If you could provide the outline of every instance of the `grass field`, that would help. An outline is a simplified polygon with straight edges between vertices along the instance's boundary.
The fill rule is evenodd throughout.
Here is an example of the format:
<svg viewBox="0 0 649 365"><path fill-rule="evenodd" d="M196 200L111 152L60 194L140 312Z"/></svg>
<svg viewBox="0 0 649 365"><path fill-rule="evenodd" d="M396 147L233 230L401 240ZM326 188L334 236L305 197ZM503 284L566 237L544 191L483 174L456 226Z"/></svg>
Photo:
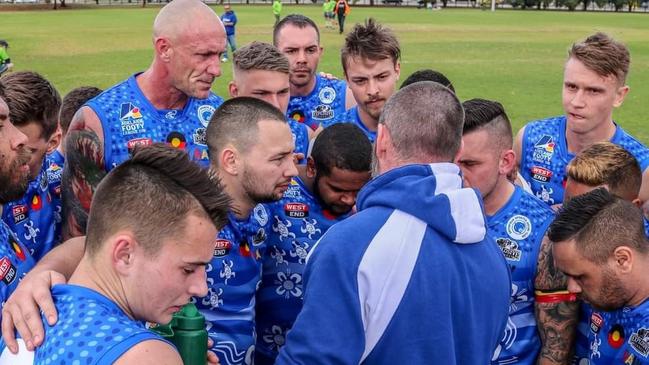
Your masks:
<svg viewBox="0 0 649 365"><path fill-rule="evenodd" d="M562 113L560 97L563 64L569 44L596 31L605 31L628 44L632 55L631 73L628 80L631 90L624 105L615 113L615 120L649 145L649 128L645 127L649 109L649 16L641 14L500 11L494 12L464 9L447 9L436 12L402 8L354 8L347 22L348 28L367 17L372 16L392 27L397 33L402 45L402 80L418 68L432 68L443 72L452 80L461 99L479 97L495 99L503 103L516 129L529 120ZM93 85L105 88L148 66L152 58L151 27L157 8L103 9L1 12L0 37L10 41L10 54L18 70L35 70L47 77L63 94L76 86ZM273 21L270 6L234 6L239 19L237 43L241 45L253 40L270 41ZM321 37L326 52L319 69L342 76L338 51L344 38L335 31L326 29ZM298 11L321 22L320 6L284 6L283 15ZM228 63L224 68L222 77L216 81L214 89L220 96L227 96L226 87L231 75L231 67Z"/></svg>

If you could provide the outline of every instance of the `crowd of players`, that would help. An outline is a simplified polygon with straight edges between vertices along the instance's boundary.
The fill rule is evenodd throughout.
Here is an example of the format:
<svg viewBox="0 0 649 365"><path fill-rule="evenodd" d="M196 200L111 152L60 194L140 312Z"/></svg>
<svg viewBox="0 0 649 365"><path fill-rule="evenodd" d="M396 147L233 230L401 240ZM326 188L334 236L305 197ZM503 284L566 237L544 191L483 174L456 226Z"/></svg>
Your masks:
<svg viewBox="0 0 649 365"><path fill-rule="evenodd" d="M144 322L165 323L187 302L194 302L206 319L210 340L209 363L233 364L640 364L649 363L649 230L641 206L649 197L649 150L612 120L613 109L620 106L629 90L625 83L631 61L627 47L600 32L572 45L564 68L563 116L530 122L515 136L502 104L480 98L460 102L450 81L435 70L416 71L396 90L400 74L400 45L392 30L370 19L348 32L341 53L344 81L325 77L316 72L323 51L317 24L302 15L290 15L275 24L272 44L253 42L234 51L228 101L209 91L221 72L219 60L227 45L224 27L215 12L198 0L174 0L159 11L153 26L154 60L149 68L104 91L91 87L76 88L62 100L53 85L36 72L11 72L0 78L0 198L3 222L0 226L0 291L3 308L0 364L182 364L175 347L148 330Z"/></svg>

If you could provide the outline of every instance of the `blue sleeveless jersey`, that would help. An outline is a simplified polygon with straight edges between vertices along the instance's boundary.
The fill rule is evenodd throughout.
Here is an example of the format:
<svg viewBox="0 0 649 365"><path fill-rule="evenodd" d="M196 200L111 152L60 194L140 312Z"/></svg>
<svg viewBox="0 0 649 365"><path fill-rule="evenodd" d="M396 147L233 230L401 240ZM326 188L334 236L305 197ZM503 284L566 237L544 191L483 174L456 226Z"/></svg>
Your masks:
<svg viewBox="0 0 649 365"><path fill-rule="evenodd" d="M64 155L58 150L54 150L52 153L48 154L46 158L50 161L50 164L55 163L60 166L64 166L65 159Z"/></svg>
<svg viewBox="0 0 649 365"><path fill-rule="evenodd" d="M560 116L531 122L527 124L523 135L520 173L530 185L534 194L549 205L559 204L563 202L564 191L566 175L565 171L567 164L576 156L568 151L565 134L566 130L566 116ZM619 145L624 148L637 159L642 171L649 167L649 149L623 130L620 126L616 125L616 131L610 142Z"/></svg>
<svg viewBox="0 0 649 365"><path fill-rule="evenodd" d="M206 128L214 112L223 102L221 98L212 93L205 99L189 98L182 110L158 110L150 103L139 88L136 81L136 74L119 84L105 91L85 104L96 113L101 122L104 135L104 147L105 169L108 171L128 159L133 148L138 145L147 145L160 142L165 142L175 147L183 149L189 154L190 158L206 168L209 164L206 140Z"/></svg>
<svg viewBox="0 0 649 365"><path fill-rule="evenodd" d="M335 119L346 112L346 82L341 80L329 80L316 74L316 83L314 88L310 94L306 96L292 96L290 99L287 112L287 116L291 119L304 124L315 131L321 124Z"/></svg>
<svg viewBox="0 0 649 365"><path fill-rule="evenodd" d="M512 284L512 296L507 325L502 339L495 351L491 364L535 364L541 347L534 310L534 282L539 252L545 232L554 218L554 213L548 206L530 194L526 193L517 185L513 194L509 200L495 215L487 217L489 234L494 238L501 249L511 270Z"/></svg>
<svg viewBox="0 0 649 365"><path fill-rule="evenodd" d="M0 222L0 309L2 309L6 300L16 288L19 282L24 276L35 264L34 260L27 249L4 222Z"/></svg>
<svg viewBox="0 0 649 365"><path fill-rule="evenodd" d="M91 289L74 285L57 285L51 290L58 315L58 321L54 326L50 326L43 320L45 327L45 339L42 345L35 351L34 365L64 364L112 364L128 350L139 343L149 340L155 340L166 341L156 334L146 329L143 322L138 322L131 319L113 302L106 297Z"/></svg>
<svg viewBox="0 0 649 365"><path fill-rule="evenodd" d="M18 200L5 204L3 208L2 219L27 247L33 258L38 261L56 245L60 242L61 228L61 176L63 165L59 165L50 156L46 156L41 167L41 171L37 178L29 183L26 193Z"/></svg>
<svg viewBox="0 0 649 365"><path fill-rule="evenodd" d="M589 349L588 362L584 361L577 364L589 364L593 365L604 364L626 364L630 365L643 364L649 364L649 301L645 301L637 307L626 307L609 312L594 310L590 314L588 330Z"/></svg>
<svg viewBox="0 0 649 365"><path fill-rule="evenodd" d="M265 206L260 204L254 208L249 218L243 222L230 213L228 224L219 232L213 258L206 268L207 273L208 295L202 298L193 298L197 306L206 319L208 334L215 341L212 350L218 355L221 365L250 364L254 356L255 334L255 294L261 279L261 262L266 246L267 225L269 224L269 215Z"/></svg>
<svg viewBox="0 0 649 365"><path fill-rule="evenodd" d="M362 122L358 113L358 108L356 105L338 118L326 123L323 123L323 127L326 128L334 124L343 123L352 123L359 127L367 137L371 143L374 143L376 136L376 131L370 131Z"/></svg>
<svg viewBox="0 0 649 365"><path fill-rule="evenodd" d="M291 329L296 317L302 308L303 298L303 275L305 267L306 256L325 232L334 224L344 219L349 215L335 217L323 208L317 200L298 177L292 179L291 184L281 200L270 207L272 226L268 233L267 249L263 259L263 271L262 282L257 294L256 318L257 330L256 365L273 364L281 346L284 344L287 331Z"/></svg>
<svg viewBox="0 0 649 365"><path fill-rule="evenodd" d="M305 157L298 162L301 164L306 163L306 157L308 156L309 140L307 127L304 125L289 119L288 122L292 135L295 147L294 152L297 153L302 153Z"/></svg>

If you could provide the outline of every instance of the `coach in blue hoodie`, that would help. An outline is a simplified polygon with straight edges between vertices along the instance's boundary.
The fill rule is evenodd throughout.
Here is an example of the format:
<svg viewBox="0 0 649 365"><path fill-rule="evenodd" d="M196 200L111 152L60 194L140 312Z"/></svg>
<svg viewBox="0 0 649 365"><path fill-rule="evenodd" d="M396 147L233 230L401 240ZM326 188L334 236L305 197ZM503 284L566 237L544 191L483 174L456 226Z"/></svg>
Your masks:
<svg viewBox="0 0 649 365"><path fill-rule="evenodd" d="M311 252L305 274L304 306L277 360L276 365L297 364L468 364L488 364L503 333L507 319L511 287L509 271L502 253L491 237L487 236L480 195L474 189L463 189L459 168L451 163L460 149L464 114L459 101L449 89L432 82L419 82L402 89L385 104L379 123L375 151L374 172L377 176L360 191L357 201L358 213L330 229Z"/></svg>

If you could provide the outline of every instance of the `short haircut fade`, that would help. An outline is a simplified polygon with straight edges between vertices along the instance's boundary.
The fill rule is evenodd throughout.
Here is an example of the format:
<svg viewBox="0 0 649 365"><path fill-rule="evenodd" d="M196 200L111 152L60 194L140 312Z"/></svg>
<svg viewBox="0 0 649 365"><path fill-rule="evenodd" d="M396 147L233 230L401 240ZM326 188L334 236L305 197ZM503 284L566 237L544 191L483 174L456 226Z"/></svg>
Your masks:
<svg viewBox="0 0 649 365"><path fill-rule="evenodd" d="M130 230L148 254L155 256L164 240L178 238L185 234L186 218L191 214L210 220L219 231L227 223L230 201L216 175L192 162L185 151L163 144L156 144L136 149L132 158L117 166L102 180L93 196L88 222L86 244L86 250L91 256L97 253L107 238L123 229Z"/></svg>

